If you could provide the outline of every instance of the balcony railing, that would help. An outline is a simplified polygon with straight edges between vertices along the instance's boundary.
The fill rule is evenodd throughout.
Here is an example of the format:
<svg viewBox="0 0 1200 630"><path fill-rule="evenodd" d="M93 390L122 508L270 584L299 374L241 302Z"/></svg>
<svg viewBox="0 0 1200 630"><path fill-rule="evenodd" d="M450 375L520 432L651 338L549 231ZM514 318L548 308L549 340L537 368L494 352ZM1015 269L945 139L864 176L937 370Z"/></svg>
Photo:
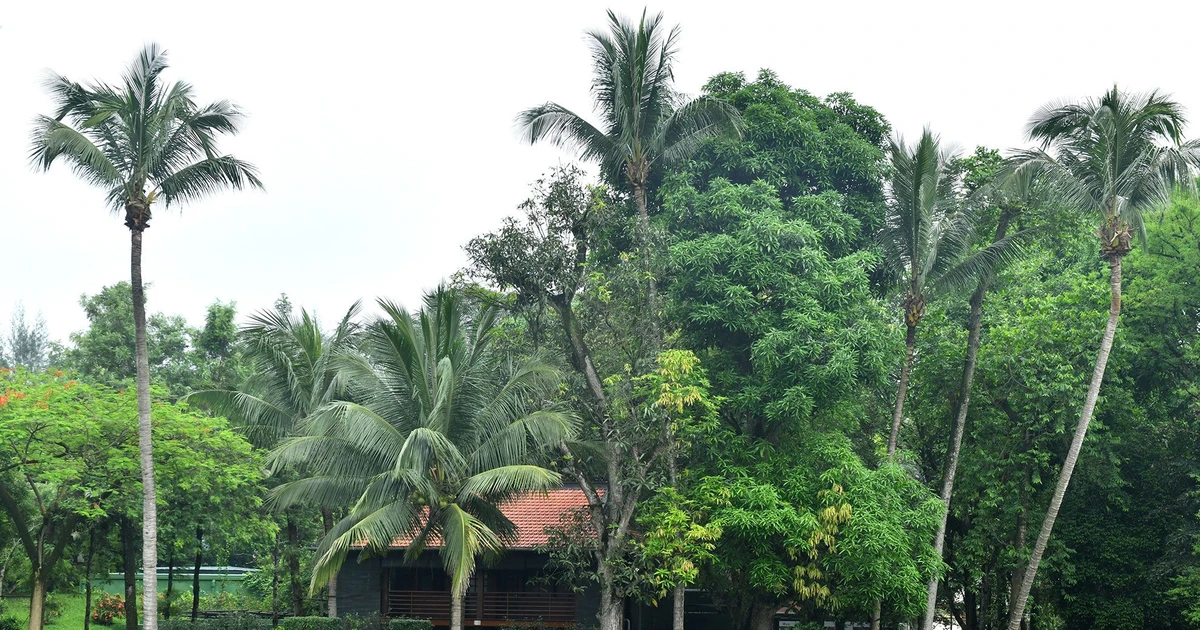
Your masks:
<svg viewBox="0 0 1200 630"><path fill-rule="evenodd" d="M470 592L464 599L464 616L465 620L498 621L540 621L551 624L572 624L576 618L576 597L571 593L517 592L487 592L482 594ZM444 591L407 591L389 590L387 596L387 611L388 615L443 620L450 618L450 594Z"/></svg>

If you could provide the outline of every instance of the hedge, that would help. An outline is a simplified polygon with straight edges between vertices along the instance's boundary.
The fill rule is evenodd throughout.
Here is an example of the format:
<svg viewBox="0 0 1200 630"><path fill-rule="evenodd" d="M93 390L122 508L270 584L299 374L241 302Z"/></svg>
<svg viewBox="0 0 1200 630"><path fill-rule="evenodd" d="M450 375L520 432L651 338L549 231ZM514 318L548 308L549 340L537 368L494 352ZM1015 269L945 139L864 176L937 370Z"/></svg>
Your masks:
<svg viewBox="0 0 1200 630"><path fill-rule="evenodd" d="M351 614L340 618L316 617L288 617L279 619L280 630L433 630L432 622L422 619L386 618L379 615L361 616ZM247 615L237 615L226 617L199 619L193 623L188 618L165 620L159 619L159 630L272 630L271 620Z"/></svg>

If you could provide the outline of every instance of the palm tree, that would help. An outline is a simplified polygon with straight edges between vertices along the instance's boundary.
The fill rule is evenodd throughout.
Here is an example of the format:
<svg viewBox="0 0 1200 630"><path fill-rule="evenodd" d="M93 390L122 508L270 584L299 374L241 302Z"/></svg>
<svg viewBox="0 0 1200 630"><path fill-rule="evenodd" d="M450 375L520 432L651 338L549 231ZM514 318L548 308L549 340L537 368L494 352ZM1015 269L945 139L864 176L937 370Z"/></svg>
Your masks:
<svg viewBox="0 0 1200 630"><path fill-rule="evenodd" d="M470 318L457 291L442 287L426 297L424 308L415 316L385 299L378 303L386 315L365 329L361 352L347 356L342 369L353 401L333 401L303 424L303 435L287 439L269 457L274 467L304 467L306 478L280 486L272 496L281 507L306 500L321 503L354 498L354 507L319 544L312 586L316 587L340 567L352 545L361 544L373 553L384 553L397 538L407 540L406 558L414 559L428 547L438 547L451 584L451 625L454 630L462 629L463 597L479 556L496 556L516 530L497 506L522 493L547 490L560 484L560 475L537 464L575 432L576 419L546 402L555 396L561 379L558 370L536 360L507 364L490 348L496 324L496 309L484 306Z"/></svg>
<svg viewBox="0 0 1200 630"><path fill-rule="evenodd" d="M1179 104L1157 91L1141 94L1121 92L1116 86L1099 98L1090 98L1077 103L1051 103L1034 114L1028 125L1028 137L1041 146L1014 153L1009 173L1017 176L1036 177L1060 206L1094 215L1099 221L1100 255L1107 260L1110 271L1110 303L1109 314L1080 418L1014 601L1010 603L1008 630L1019 630L1030 591L1092 418L1120 316L1122 259L1131 251L1135 233L1144 242L1143 213L1167 205L1176 186L1183 186L1195 195L1194 168L1200 160L1200 143L1183 141L1182 132L1187 121Z"/></svg>
<svg viewBox="0 0 1200 630"><path fill-rule="evenodd" d="M976 191L965 203L982 203L997 206L998 212L995 235L991 244L965 261L942 278L943 282L958 286L970 279L975 279L976 286L969 300L968 338L958 400L956 402L940 496L946 509L941 519L934 541L935 556L941 558L944 549L946 530L957 468L959 462L981 337L984 301L998 267L1019 255L1020 251L1015 245L1022 232L1010 234L1009 229L1022 212L1022 199L1012 196L993 182ZM927 584L927 603L921 626L921 630L933 630L940 579L935 574ZM1019 192L1026 200L1030 192L1024 190ZM1009 183L1017 184L1013 177Z"/></svg>
<svg viewBox="0 0 1200 630"><path fill-rule="evenodd" d="M107 190L107 201L114 212L123 213L131 235L131 277L135 326L136 384L139 414L139 443L143 488L143 571L150 576L157 571L157 515L151 435L151 418L145 308L141 268L143 231L148 227L153 203L161 198L164 205L200 199L225 188L262 187L253 165L217 152L216 137L237 132L242 113L227 100L199 106L192 99L192 87L185 82L161 83L160 74L167 67L165 51L150 43L127 70L120 85L76 83L56 74L46 84L55 104L55 115L36 118L30 157L36 167L45 170L61 157L82 180ZM145 630L155 630L157 623L157 591L153 580L146 580L143 589Z"/></svg>
<svg viewBox="0 0 1200 630"><path fill-rule="evenodd" d="M355 322L360 307L357 301L347 312L331 334L324 333L315 317L302 309L299 315L293 315L288 307L277 306L276 310L255 314L242 333L247 343L247 358L251 365L251 372L245 383L236 390L210 390L194 392L185 399L232 420L258 448L273 448L284 438L294 435L298 427L312 414L324 405L343 397L346 390L334 359L352 349L360 329ZM298 577L299 571L297 530L289 513L286 530L288 534L290 572L293 583L293 609L302 607L302 592ZM337 617L337 580L335 574L327 581L329 617ZM321 505L323 519L328 526L332 521L332 510L343 503ZM193 600L193 619L196 613L198 601Z"/></svg>
<svg viewBox="0 0 1200 630"><path fill-rule="evenodd" d="M638 239L645 269L650 232L647 199L652 168L693 156L705 139L728 134L741 134L743 126L738 110L722 100L706 96L688 100L674 89L673 65L680 31L678 25L666 31L662 12L648 18L645 11L636 25L609 10L609 31L594 30L588 33L594 67L591 92L602 124L598 127L564 106L551 102L524 111L517 116L522 138L532 144L544 140L578 151L583 159L598 161L607 180L628 187L633 196L638 214ZM651 307L656 309L655 283L649 278Z"/></svg>
<svg viewBox="0 0 1200 630"><path fill-rule="evenodd" d="M884 264L892 274L901 280L905 289L902 306L907 331L905 341L906 351L901 370L888 443L888 456L895 453L914 355L917 327L924 315L928 286L961 264L958 256L969 246L972 229L970 214L954 202L954 179L949 167L952 155L941 150L939 139L926 127L918 144L910 148L900 137L891 140L888 152L892 172L886 190L888 203L885 222L878 235L884 258Z"/></svg>

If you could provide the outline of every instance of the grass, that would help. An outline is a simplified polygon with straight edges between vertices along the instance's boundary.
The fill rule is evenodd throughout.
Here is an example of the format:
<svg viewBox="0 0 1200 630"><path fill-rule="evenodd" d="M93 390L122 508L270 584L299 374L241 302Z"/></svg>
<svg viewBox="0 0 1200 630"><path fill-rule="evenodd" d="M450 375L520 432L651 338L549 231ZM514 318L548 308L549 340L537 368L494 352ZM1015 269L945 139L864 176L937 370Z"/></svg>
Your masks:
<svg viewBox="0 0 1200 630"><path fill-rule="evenodd" d="M57 593L51 597L61 603L62 615L45 626L48 630L83 630L85 602L83 595ZM28 621L28 599L13 599L5 601L3 616L13 617L19 621L22 628L27 627ZM93 625L94 629L106 628L103 626Z"/></svg>

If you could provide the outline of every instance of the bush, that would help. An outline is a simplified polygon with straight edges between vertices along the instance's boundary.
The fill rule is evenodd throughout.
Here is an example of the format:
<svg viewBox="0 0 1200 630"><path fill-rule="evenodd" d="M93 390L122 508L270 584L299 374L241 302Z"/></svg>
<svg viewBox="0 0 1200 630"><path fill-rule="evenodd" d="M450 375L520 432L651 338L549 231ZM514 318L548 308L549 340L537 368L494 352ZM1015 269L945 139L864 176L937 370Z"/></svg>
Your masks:
<svg viewBox="0 0 1200 630"><path fill-rule="evenodd" d="M92 620L95 623L101 625L112 625L115 618L123 618L124 614L124 597L118 594L104 593L100 593L98 598L93 601Z"/></svg>
<svg viewBox="0 0 1200 630"><path fill-rule="evenodd" d="M304 617L293 617L282 620L280 625L285 630L342 630L343 620L336 618L309 616Z"/></svg>
<svg viewBox="0 0 1200 630"><path fill-rule="evenodd" d="M0 630L22 630L23 624L13 617L0 617Z"/></svg>
<svg viewBox="0 0 1200 630"><path fill-rule="evenodd" d="M271 619L253 617L245 615L235 615L231 616L206 619L199 619L194 623L186 616L178 619L164 620L160 619L158 625L160 630L272 630Z"/></svg>
<svg viewBox="0 0 1200 630"><path fill-rule="evenodd" d="M53 624L63 615L63 603L61 598L56 594L47 594L43 611L43 620L45 624Z"/></svg>
<svg viewBox="0 0 1200 630"><path fill-rule="evenodd" d="M430 620L418 619L397 618L389 620L388 630L432 630L433 626Z"/></svg>

